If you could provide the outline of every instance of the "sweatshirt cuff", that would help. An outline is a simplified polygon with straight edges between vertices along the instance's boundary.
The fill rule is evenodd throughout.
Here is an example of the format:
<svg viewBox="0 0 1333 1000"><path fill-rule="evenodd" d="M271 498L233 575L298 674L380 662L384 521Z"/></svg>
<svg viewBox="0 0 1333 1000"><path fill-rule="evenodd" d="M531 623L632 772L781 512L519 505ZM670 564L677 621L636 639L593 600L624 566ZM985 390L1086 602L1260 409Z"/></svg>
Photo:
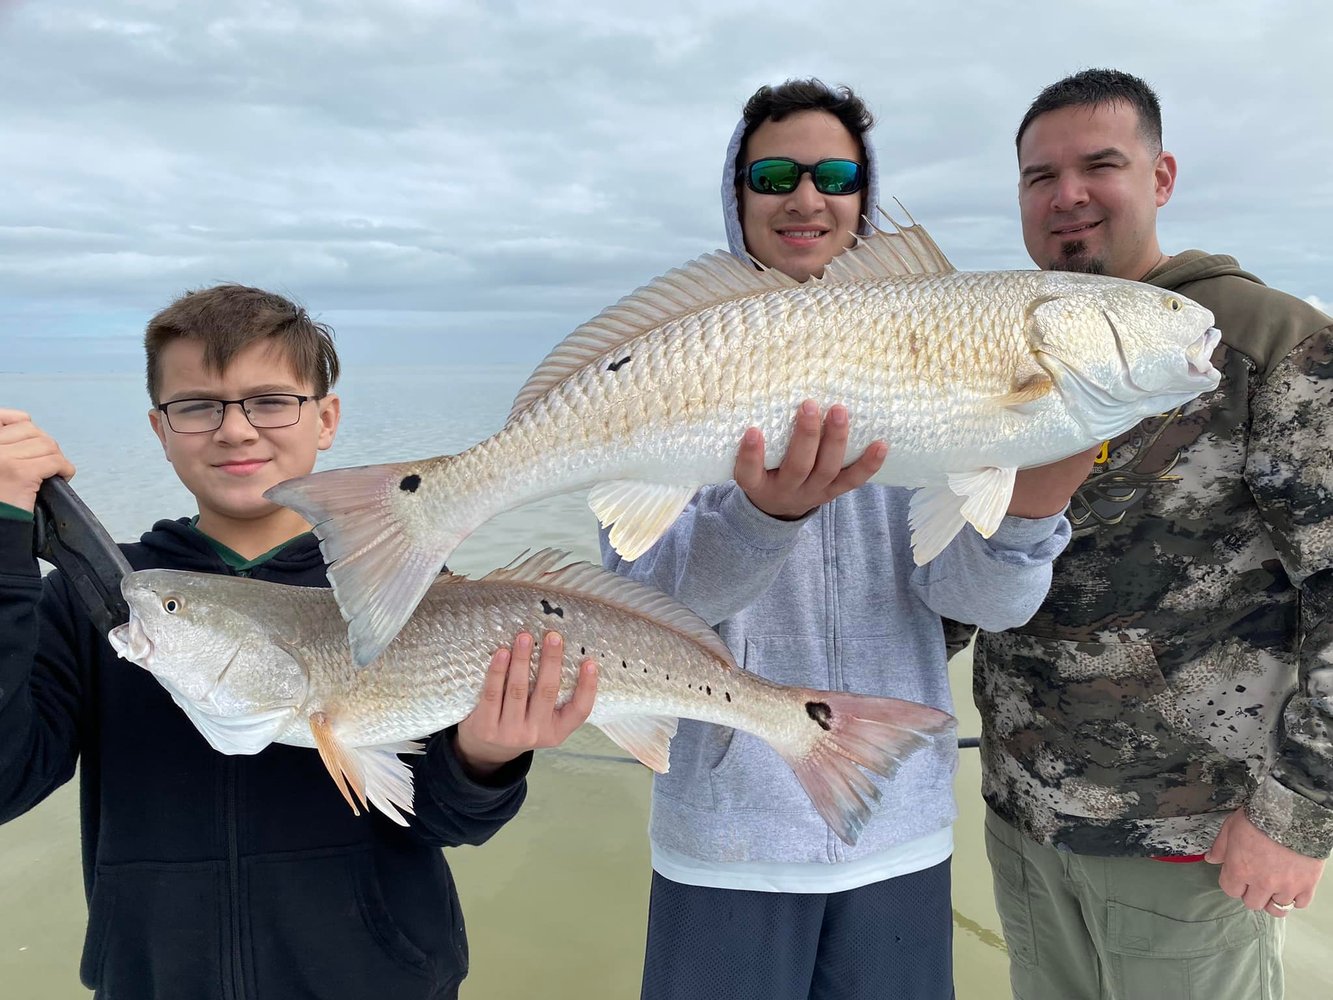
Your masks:
<svg viewBox="0 0 1333 1000"><path fill-rule="evenodd" d="M0 521L14 521L31 525L34 521L34 516L33 512L4 502L0 502Z"/></svg>
<svg viewBox="0 0 1333 1000"><path fill-rule="evenodd" d="M733 483L729 492L720 505L720 511L725 521L741 540L753 548L771 550L784 548L790 545L801 529L816 512L816 508L798 520L789 521L773 517L757 508L741 488Z"/></svg>
<svg viewBox="0 0 1333 1000"><path fill-rule="evenodd" d="M0 572L7 574L30 575L35 578L40 578L40 569L36 559L33 555L34 527L31 521L25 523L18 520L0 519Z"/></svg>
<svg viewBox="0 0 1333 1000"><path fill-rule="evenodd" d="M988 541L992 548L1028 550L1062 532L1068 537L1069 529L1067 520L1063 512L1040 518L1026 518L1006 515L995 532Z"/></svg>
<svg viewBox="0 0 1333 1000"><path fill-rule="evenodd" d="M479 781L467 772L457 754L454 741L457 727L453 726L431 739L426 757L428 776L427 780L431 794L439 801L446 802L456 801L460 790L468 794L469 799L501 797L509 793L526 779L533 760L533 751L527 751L501 767L486 779Z"/></svg>
<svg viewBox="0 0 1333 1000"><path fill-rule="evenodd" d="M1326 859L1333 850L1333 811L1297 794L1270 775L1265 777L1245 807L1245 814L1259 830L1276 842L1303 855L1318 859Z"/></svg>

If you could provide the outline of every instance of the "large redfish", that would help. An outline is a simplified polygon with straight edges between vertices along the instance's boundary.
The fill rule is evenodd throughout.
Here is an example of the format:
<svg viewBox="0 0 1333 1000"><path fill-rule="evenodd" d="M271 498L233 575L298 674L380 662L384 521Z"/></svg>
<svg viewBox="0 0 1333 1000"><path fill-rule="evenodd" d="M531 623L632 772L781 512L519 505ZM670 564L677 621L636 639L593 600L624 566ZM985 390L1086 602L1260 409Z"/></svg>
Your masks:
<svg viewBox="0 0 1333 1000"><path fill-rule="evenodd" d="M857 765L889 777L905 757L954 725L953 717L934 708L894 699L776 685L737 668L726 646L705 622L662 593L583 562L560 567L565 554L546 549L521 563L473 581L446 575L429 588L416 613L373 665L359 670L352 662L341 617L330 591L216 575L157 569L129 573L121 583L132 617L109 634L116 651L154 674L214 748L225 753L255 754L273 742L316 748L349 803L370 803L400 824L413 803L412 771L398 755L419 750L414 741L461 721L477 705L491 652L523 628L535 636L552 627L566 638L560 701L572 694L580 661L590 655L600 663L597 696L589 721L654 771L666 772L677 718L686 717L742 729L766 741L791 767L822 817L844 842L854 843L880 791Z"/></svg>
<svg viewBox="0 0 1333 1000"><path fill-rule="evenodd" d="M761 428L774 466L785 452L797 406L806 399L847 405L850 418L849 462L877 438L889 442L888 456L874 482L920 488L910 505L915 559L922 564L940 552L967 522L988 537L1005 516L1017 470L1051 462L1092 447L1219 384L1210 358L1219 338L1210 312L1171 290L1105 276L1037 271L956 272L924 230L914 226L868 237L830 263L823 278L802 283L723 253L711 254L651 282L575 331L551 353L522 389L502 430L461 454L316 474L279 484L265 495L304 514L320 539L357 662L368 664L391 639L460 541L496 513L550 495L590 488L589 502L621 555L634 559L660 537L701 485L730 480L738 441L749 426Z"/></svg>

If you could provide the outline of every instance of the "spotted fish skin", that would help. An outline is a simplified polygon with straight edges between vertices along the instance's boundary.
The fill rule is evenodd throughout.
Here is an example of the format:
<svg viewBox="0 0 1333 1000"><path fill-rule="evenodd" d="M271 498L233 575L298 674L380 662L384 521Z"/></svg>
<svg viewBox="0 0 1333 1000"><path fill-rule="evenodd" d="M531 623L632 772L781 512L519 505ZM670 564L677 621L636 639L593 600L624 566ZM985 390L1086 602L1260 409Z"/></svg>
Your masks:
<svg viewBox="0 0 1333 1000"><path fill-rule="evenodd" d="M583 490L621 556L634 559L658 539L701 485L729 480L740 436L752 425L764 431L768 461L775 466L787 448L797 407L806 399L847 405L850 418L849 463L877 438L889 443L888 455L874 482L923 489L913 503L914 556L927 563L967 522L988 537L1004 517L1016 470L1065 458L1218 384L1209 358L1217 337L1210 312L1175 293L1111 277L1044 272L956 272L922 229L874 235L832 262L823 278L800 283L721 253L706 256L647 285L569 335L527 381L501 431L459 455L316 474L276 486L266 495L303 513L319 536L358 664L369 663L393 636L444 561L470 532L499 512L554 494Z"/></svg>
<svg viewBox="0 0 1333 1000"><path fill-rule="evenodd" d="M791 765L816 807L842 839L853 844L880 793L859 766L889 776L905 758L954 726L952 717L933 708L899 700L776 685L738 669L724 643L703 621L666 595L587 563L564 564L565 553L547 550L476 581L446 575L431 587L411 619L372 666L358 669L350 654L339 610L328 590L288 587L248 579L150 569L126 576L122 589L131 607L131 622L111 633L120 654L155 674L216 750L252 754L272 742L317 748L351 804L368 802L399 822L412 807L411 769L398 755L414 753L417 741L463 720L478 704L491 654L522 629L537 637L554 628L565 638L560 704L572 696L581 662L589 656L599 663L597 697L589 721L647 765L665 772L678 717L691 718L745 730L765 740Z"/></svg>

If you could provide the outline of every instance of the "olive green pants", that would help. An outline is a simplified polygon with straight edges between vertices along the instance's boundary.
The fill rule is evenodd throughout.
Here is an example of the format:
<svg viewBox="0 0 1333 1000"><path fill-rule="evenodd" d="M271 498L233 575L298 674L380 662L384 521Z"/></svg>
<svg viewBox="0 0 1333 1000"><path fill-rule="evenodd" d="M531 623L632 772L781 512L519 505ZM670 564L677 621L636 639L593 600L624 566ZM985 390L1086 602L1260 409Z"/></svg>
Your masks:
<svg viewBox="0 0 1333 1000"><path fill-rule="evenodd" d="M1217 867L1206 863L1165 863L1146 858L1107 858L1067 853L1032 842L987 809L985 839L992 870L996 903L1010 957L1011 985L1015 1000L1279 1000L1283 995L1282 953L1284 921L1247 909L1219 889Z"/></svg>

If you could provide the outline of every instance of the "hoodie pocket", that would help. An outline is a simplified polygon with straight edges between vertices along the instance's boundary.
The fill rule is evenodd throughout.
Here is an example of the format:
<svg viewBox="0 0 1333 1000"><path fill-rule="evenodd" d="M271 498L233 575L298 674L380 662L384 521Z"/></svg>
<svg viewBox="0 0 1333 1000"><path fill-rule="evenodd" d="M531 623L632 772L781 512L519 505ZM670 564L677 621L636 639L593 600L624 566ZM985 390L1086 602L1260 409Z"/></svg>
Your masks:
<svg viewBox="0 0 1333 1000"><path fill-rule="evenodd" d="M727 730L730 736L725 749L709 776L715 806L722 810L751 810L788 813L812 808L793 771L773 748L757 736L737 730ZM823 688L827 686L826 647L823 637L753 637L746 640L743 666L745 670L778 684Z"/></svg>
<svg viewBox="0 0 1333 1000"><path fill-rule="evenodd" d="M1110 802L1117 819L1187 816L1236 808L1250 783L1245 764L1222 753L1201 733L1197 718L1185 708L1161 671L1151 645L1143 642L1101 644L1022 637L1023 654L1013 657L1010 678L1022 677L1026 690L1013 692L1031 707L1021 715L1031 721L1010 733L997 733L1000 742L1032 759L1031 766L1041 773L1066 775L1057 808L1074 816L1101 817Z"/></svg>
<svg viewBox="0 0 1333 1000"><path fill-rule="evenodd" d="M221 864L205 862L194 864L163 864L141 863L98 866L89 911L89 923L80 969L81 982L104 996L187 996L204 1000L220 996L223 937L220 912L224 883Z"/></svg>
<svg viewBox="0 0 1333 1000"><path fill-rule="evenodd" d="M246 894L250 919L249 950L252 955L256 990L260 996L391 996L398 1000L436 996L436 975L432 962L422 949L404 934L385 900L369 848L356 848L248 859L246 866ZM442 913L439 925L461 929L461 923Z"/></svg>

